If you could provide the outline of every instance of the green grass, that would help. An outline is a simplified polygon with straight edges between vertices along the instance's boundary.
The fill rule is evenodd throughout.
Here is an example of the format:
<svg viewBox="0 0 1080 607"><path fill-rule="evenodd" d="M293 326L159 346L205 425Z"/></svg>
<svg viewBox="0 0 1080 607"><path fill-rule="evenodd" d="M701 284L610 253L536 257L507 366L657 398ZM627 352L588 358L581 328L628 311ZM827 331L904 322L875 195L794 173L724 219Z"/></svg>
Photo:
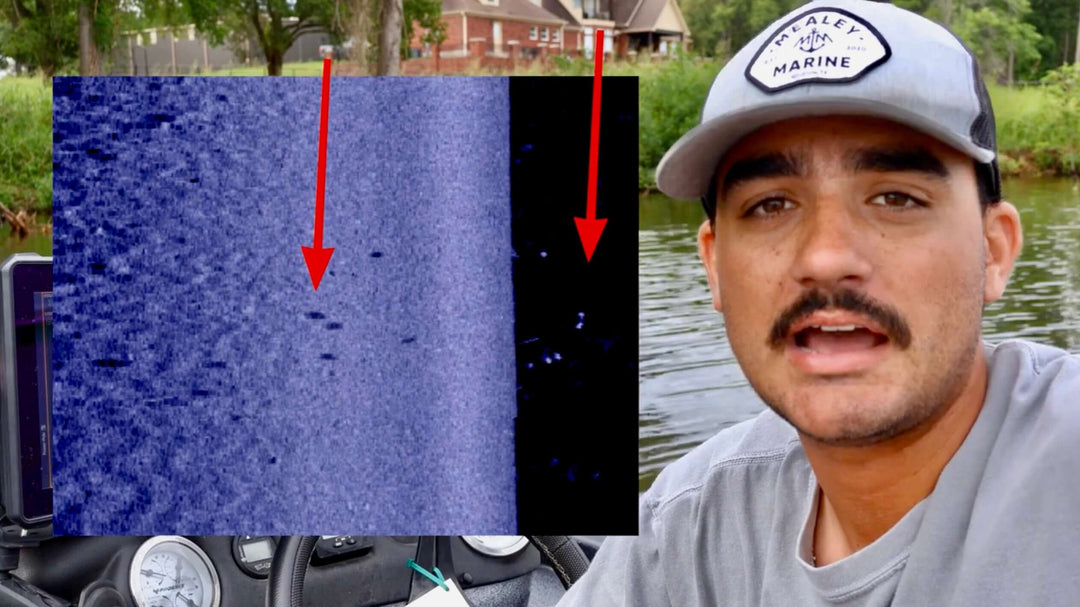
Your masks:
<svg viewBox="0 0 1080 607"><path fill-rule="evenodd" d="M1075 104L1061 103L1062 92L1056 88L1037 86L1010 88L993 85L988 87L996 115L1000 166L1006 175L1027 175L1041 173L1080 175L1080 131L1076 127L1080 120Z"/></svg>
<svg viewBox="0 0 1080 607"><path fill-rule="evenodd" d="M1034 138L1038 133L1036 127L1053 115L1052 100L1042 86L1032 86L1021 88L1012 88L996 85L988 85L996 118L999 150L1016 153L1033 147L1037 142Z"/></svg>
<svg viewBox="0 0 1080 607"><path fill-rule="evenodd" d="M282 76L321 76L322 72L322 61L312 61L310 62L301 62L285 63L282 68ZM266 66L253 66L249 67L230 68L208 72L207 76L267 76L267 71Z"/></svg>
<svg viewBox="0 0 1080 607"><path fill-rule="evenodd" d="M52 88L39 78L25 78L7 77L0 80L0 202L13 211L21 210L50 212L52 203L52 145L51 104Z"/></svg>
<svg viewBox="0 0 1080 607"><path fill-rule="evenodd" d="M1002 172L1010 175L1065 174L1080 175L1080 108L1074 99L1055 88L1036 86L1013 88L990 85L989 89L995 109ZM38 78L0 78L0 202L14 211L51 212L52 186L51 87ZM700 108L719 66L716 62L685 58L657 63L609 62L603 71L609 76L639 76L639 187L654 188L653 171L662 154L684 132L698 123ZM553 67L532 66L515 71L513 75L592 75L592 61L581 59L556 59ZM287 63L283 68L283 75L320 76L321 62ZM256 76L266 74L263 66L216 71L215 76ZM1059 87L1063 92L1077 89Z"/></svg>

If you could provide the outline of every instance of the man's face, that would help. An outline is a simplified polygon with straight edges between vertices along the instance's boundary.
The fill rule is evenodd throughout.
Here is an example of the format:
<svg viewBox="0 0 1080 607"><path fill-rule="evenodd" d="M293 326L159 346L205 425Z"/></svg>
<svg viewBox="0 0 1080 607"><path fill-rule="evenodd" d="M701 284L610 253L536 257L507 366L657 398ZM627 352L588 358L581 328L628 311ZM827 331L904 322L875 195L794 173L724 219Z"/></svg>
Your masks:
<svg viewBox="0 0 1080 607"><path fill-rule="evenodd" d="M724 314L727 333L742 370L764 401L805 435L833 444L868 444L902 433L930 418L958 396L966 384L979 350L982 305L1000 295L1004 282L993 277L987 289L987 242L971 158L905 126L873 118L819 117L785 121L764 128L747 137L728 152L717 174L718 205L713 231L703 225L700 244L716 306Z"/></svg>

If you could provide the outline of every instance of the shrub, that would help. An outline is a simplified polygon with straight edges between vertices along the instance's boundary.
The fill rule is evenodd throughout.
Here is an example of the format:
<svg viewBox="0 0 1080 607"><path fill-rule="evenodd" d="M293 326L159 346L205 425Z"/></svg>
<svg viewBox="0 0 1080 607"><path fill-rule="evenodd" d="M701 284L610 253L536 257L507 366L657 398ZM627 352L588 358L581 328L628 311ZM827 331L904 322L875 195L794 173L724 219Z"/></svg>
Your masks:
<svg viewBox="0 0 1080 607"><path fill-rule="evenodd" d="M52 191L52 160L51 87L38 78L25 78L7 77L0 80L0 202L14 211L21 209L51 211Z"/></svg>
<svg viewBox="0 0 1080 607"><path fill-rule="evenodd" d="M701 109L713 80L720 67L717 62L681 57L652 66L639 72L639 161L642 174L646 171L651 175L665 152L681 136L699 123Z"/></svg>

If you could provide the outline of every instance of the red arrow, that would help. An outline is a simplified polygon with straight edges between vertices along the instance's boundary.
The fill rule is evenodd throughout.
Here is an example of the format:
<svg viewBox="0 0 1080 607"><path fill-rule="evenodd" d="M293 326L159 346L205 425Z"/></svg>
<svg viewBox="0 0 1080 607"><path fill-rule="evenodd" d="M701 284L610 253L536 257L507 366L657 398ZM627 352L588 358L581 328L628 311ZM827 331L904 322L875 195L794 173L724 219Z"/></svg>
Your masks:
<svg viewBox="0 0 1080 607"><path fill-rule="evenodd" d="M587 204L586 218L574 217L575 221L586 257L587 261L590 261L608 219L596 219L596 210L599 134L600 127L601 83L604 43L604 30L597 29L596 34L594 56L594 80L593 85L591 131L588 177Z"/></svg>
<svg viewBox="0 0 1080 607"><path fill-rule="evenodd" d="M327 140L331 62L331 58L325 57L323 63L320 133L318 154L317 185L314 220L314 241L312 247L301 246L307 268L314 288L317 292L317 290L334 250L333 248L323 248L323 228Z"/></svg>

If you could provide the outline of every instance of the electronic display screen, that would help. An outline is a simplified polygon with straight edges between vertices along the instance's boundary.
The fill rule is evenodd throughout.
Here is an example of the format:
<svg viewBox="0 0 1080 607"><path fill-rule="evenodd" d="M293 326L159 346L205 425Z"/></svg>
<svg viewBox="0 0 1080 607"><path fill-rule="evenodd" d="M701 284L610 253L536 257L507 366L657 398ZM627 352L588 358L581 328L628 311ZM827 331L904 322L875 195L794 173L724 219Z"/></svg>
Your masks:
<svg viewBox="0 0 1080 607"><path fill-rule="evenodd" d="M255 562L270 559L273 553L271 542L269 539L264 539L249 543L241 544L240 547L243 557L246 562Z"/></svg>
<svg viewBox="0 0 1080 607"><path fill-rule="evenodd" d="M14 369L19 441L19 468L21 472L21 511L17 512L23 523L46 519L52 515L52 462L51 407L52 373L51 347L52 343L52 286L51 263L28 262L15 264L11 269L10 292L4 296L10 298L12 318L8 322L14 325Z"/></svg>
<svg viewBox="0 0 1080 607"><path fill-rule="evenodd" d="M51 426L51 355L52 333L52 292L37 292L35 296L35 316L34 320L36 361L35 370L37 374L39 427L39 444L42 455L40 466L42 488L52 489Z"/></svg>

